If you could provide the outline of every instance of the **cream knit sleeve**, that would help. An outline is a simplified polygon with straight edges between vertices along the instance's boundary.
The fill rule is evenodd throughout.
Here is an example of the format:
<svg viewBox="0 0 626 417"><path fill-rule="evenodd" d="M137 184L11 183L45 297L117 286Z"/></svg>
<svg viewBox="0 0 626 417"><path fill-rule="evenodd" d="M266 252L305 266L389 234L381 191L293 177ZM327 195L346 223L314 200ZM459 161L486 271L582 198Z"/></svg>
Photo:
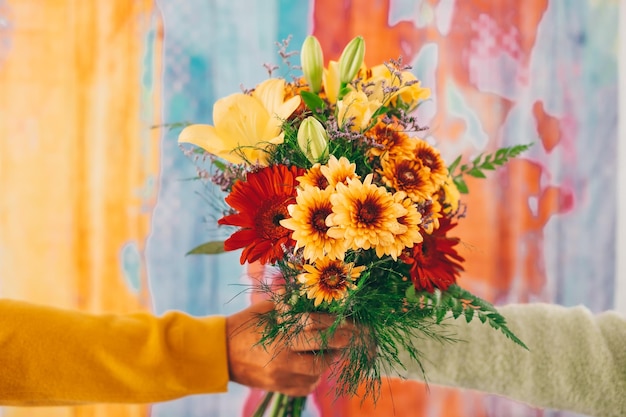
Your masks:
<svg viewBox="0 0 626 417"><path fill-rule="evenodd" d="M463 318L448 320L450 329L461 342L445 343L424 339L417 342L424 355L423 364L429 383L477 390L508 397L536 407L567 410L599 417L626 417L626 318L615 312L594 315L584 307L567 308L555 305L537 303L500 306L499 311L504 315L511 330L529 347L529 352L518 346L497 331L475 319L468 325ZM418 367L403 353L403 361L408 367L400 376L423 380L423 375Z"/></svg>

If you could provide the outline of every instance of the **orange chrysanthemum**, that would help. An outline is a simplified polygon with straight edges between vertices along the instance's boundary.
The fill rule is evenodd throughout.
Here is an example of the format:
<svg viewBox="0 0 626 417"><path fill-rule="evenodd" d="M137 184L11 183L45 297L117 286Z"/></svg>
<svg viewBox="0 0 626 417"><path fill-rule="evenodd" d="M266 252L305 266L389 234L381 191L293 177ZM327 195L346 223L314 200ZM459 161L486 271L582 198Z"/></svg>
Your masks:
<svg viewBox="0 0 626 417"><path fill-rule="evenodd" d="M289 213L291 217L281 221L281 225L293 231L292 237L296 242L295 250L303 246L303 257L311 262L321 258L336 259L343 259L345 254L345 241L332 238L327 233L329 228L326 223L326 219L332 212L330 197L334 190L329 187L323 190L316 187L307 186L297 192L296 203L288 206Z"/></svg>
<svg viewBox="0 0 626 417"><path fill-rule="evenodd" d="M411 251L406 251L407 256L403 256L403 260L410 265L410 276L416 290L432 292L437 288L444 291L455 283L463 268L461 264L464 260L454 248L459 242L459 238L451 238L446 235L457 224L452 222L447 217L440 220L440 227L431 234L423 235L424 239L422 243L415 245Z"/></svg>
<svg viewBox="0 0 626 417"><path fill-rule="evenodd" d="M297 178L299 181L301 187L311 186L316 187L322 190L326 188L329 184L328 179L324 175L321 170L321 163L316 163L309 170L308 169L304 175Z"/></svg>
<svg viewBox="0 0 626 417"><path fill-rule="evenodd" d="M397 123L389 124L379 121L376 125L365 133L365 136L372 138L380 147L373 147L369 150L369 154L376 157L387 155L391 158L409 158L413 157L412 151L415 145L415 139L411 138L402 130L402 126Z"/></svg>
<svg viewBox="0 0 626 417"><path fill-rule="evenodd" d="M448 176L448 171L445 162L437 149L424 140L417 140L413 151L414 157L421 162L423 166L429 169L430 176L430 180L432 183L435 190L438 190L439 188L445 181Z"/></svg>
<svg viewBox="0 0 626 417"><path fill-rule="evenodd" d="M407 210L399 203L395 201L393 197L385 188L372 184L372 174L368 174L363 183L358 179L349 180L347 186L341 183L337 184L336 192L330 198L333 208L333 213L327 219L327 223L330 227L327 233L331 237L337 239L345 239L347 247L353 249L366 249L374 248L379 258L384 254L399 256L395 251L395 236L404 233L408 227L399 223L397 219L407 214Z"/></svg>
<svg viewBox="0 0 626 417"><path fill-rule="evenodd" d="M303 265L305 272L299 276L299 281L303 286L302 293L307 295L308 299L314 299L314 305L319 306L323 301L330 302L334 300L342 300L347 294L347 290L356 288L354 282L365 268L365 266L354 266L353 263L345 263L340 260L333 260L322 258L317 261L314 265L307 264Z"/></svg>
<svg viewBox="0 0 626 417"><path fill-rule="evenodd" d="M422 220L421 227L425 233L430 234L436 229L440 227L439 219L443 217L443 208L440 202L435 199L427 200L421 204L419 204L419 210L422 216Z"/></svg>
<svg viewBox="0 0 626 417"><path fill-rule="evenodd" d="M424 167L420 160L401 158L384 158L381 162L382 169L379 171L385 184L389 187L398 191L404 191L415 202L422 202L430 199L437 189L433 186L433 182L430 179L430 174L429 169Z"/></svg>
<svg viewBox="0 0 626 417"><path fill-rule="evenodd" d="M228 251L244 248L240 258L241 264L259 261L263 264L274 263L283 258L285 248L293 247L295 243L291 238L291 230L280 225L280 221L289 216L287 206L295 201L297 182L296 177L304 173L304 169L293 166L275 165L247 174L246 181L237 181L234 185L232 191L224 200L237 212L219 219L218 224L236 226L240 228L224 242L224 248Z"/></svg>

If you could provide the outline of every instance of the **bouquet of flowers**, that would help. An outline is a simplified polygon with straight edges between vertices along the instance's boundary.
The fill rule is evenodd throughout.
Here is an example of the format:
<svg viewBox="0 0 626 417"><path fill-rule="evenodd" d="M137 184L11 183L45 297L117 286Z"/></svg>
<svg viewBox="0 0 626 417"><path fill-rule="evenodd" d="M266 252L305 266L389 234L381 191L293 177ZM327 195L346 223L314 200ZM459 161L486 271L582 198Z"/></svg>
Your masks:
<svg viewBox="0 0 626 417"><path fill-rule="evenodd" d="M403 366L397 352L405 351L420 364L419 339L425 337L454 340L445 330L445 318L464 316L468 322L475 317L497 329L514 342L525 346L507 327L504 319L491 304L456 285L464 260L455 249L460 240L449 235L466 211L460 196L467 191L464 175L479 177L527 149L527 144L502 149L463 164L460 157L447 167L435 145L418 136L426 129L419 125L413 111L431 94L399 59L369 68L364 65L365 42L358 36L346 46L338 62L332 61L325 68L322 50L316 38L309 35L301 47L301 76L289 80L271 77L254 88L219 99L213 109L213 125L189 125L180 133L179 141L196 145L190 153L198 160L210 160L212 169L200 175L222 188L228 206L217 224L235 227L233 234L223 242L207 242L190 253L212 253L242 249L241 264L257 262L279 271L280 281L262 287L281 308L265 317L262 343L288 343L301 325L300 315L310 312L327 312L337 319L322 340L348 319L360 330L342 358L350 365L336 367L337 394L355 394L358 386L365 386L367 394L377 395L382 372ZM300 416L306 399L275 395L273 416ZM255 415L262 416L273 398L270 392ZM290 58L283 43L282 58Z"/></svg>

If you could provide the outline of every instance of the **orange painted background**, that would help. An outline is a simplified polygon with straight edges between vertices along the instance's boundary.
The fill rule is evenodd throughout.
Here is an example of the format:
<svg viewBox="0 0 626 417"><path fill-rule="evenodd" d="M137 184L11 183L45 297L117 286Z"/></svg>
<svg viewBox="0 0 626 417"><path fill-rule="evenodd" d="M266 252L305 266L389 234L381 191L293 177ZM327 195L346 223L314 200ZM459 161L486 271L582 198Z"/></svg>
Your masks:
<svg viewBox="0 0 626 417"><path fill-rule="evenodd" d="M234 253L212 258L184 257L188 248L221 235L214 225L217 211L201 197L207 192L188 180L196 172L176 144L177 131L151 126L182 121L209 123L214 100L266 78L262 62L279 62L274 43L291 35L294 50L310 32L318 37L328 59L336 59L347 41L357 34L366 38L368 65L401 55L434 96L418 113L449 161L459 153L469 158L505 145L534 142L532 150L485 180L470 181L467 217L458 229L467 263L460 284L495 303L546 301L569 305L583 303L596 311L613 307L616 202L617 90L617 0L580 0L575 6L558 0L500 1L313 0L298 2L279 0L189 0L173 2L164 0L0 0L0 296L97 312L145 309L157 314L174 307L195 314L227 314L247 306L249 298L235 295L249 282ZM307 416L405 416L409 417L540 416L545 413L501 398L396 380L383 387L378 404L327 397L324 384L310 402ZM258 394L232 384L228 394L199 396L152 406L105 405L47 409L3 408L2 417L51 416L242 416Z"/></svg>

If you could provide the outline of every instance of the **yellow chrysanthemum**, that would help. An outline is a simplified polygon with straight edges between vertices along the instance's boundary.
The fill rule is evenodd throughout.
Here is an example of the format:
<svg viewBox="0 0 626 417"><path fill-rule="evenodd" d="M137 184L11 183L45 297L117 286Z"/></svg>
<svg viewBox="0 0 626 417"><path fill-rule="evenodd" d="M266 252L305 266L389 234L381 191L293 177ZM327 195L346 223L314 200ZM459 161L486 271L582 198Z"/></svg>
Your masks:
<svg viewBox="0 0 626 417"><path fill-rule="evenodd" d="M301 187L311 186L316 187L320 189L325 189L329 184L328 179L324 175L321 170L321 164L316 162L304 175L297 178Z"/></svg>
<svg viewBox="0 0 626 417"><path fill-rule="evenodd" d="M285 80L273 78L265 81L258 85L252 94L236 93L218 100L213 107L213 116L214 126L198 124L188 126L180 133L178 141L193 144L207 151L232 163L264 163L267 155L265 148L271 144L279 144L283 142L284 134L281 130L282 123L299 107L301 100L298 95L287 99L285 89Z"/></svg>
<svg viewBox="0 0 626 417"><path fill-rule="evenodd" d="M341 183L345 184L348 180L358 178L356 171L356 164L350 162L347 158L343 157L338 159L333 155L331 155L327 164L319 168L328 181L329 185L334 188L337 184Z"/></svg>
<svg viewBox="0 0 626 417"><path fill-rule="evenodd" d="M410 137L402 130L402 126L397 123L390 124L380 121L373 127L365 132L365 136L373 139L380 147L372 147L369 151L370 155L380 157L387 154L390 158L409 158L413 156L413 150L415 146L415 139Z"/></svg>
<svg viewBox="0 0 626 417"><path fill-rule="evenodd" d="M430 180L436 190L443 185L448 176L448 171L445 162L437 149L432 146L427 142L423 140L417 140L415 146L413 153L414 153L416 159L420 160L424 167L428 168L430 172Z"/></svg>
<svg viewBox="0 0 626 417"><path fill-rule="evenodd" d="M420 232L420 225L422 221L421 213L419 212L415 203L409 198L405 192L396 192L393 197L395 201L403 206L408 211L405 215L398 218L398 222L406 227L406 230L402 233L396 234L393 246L391 253L399 254L406 248L412 248L414 244L422 242L423 238Z"/></svg>
<svg viewBox="0 0 626 417"><path fill-rule="evenodd" d="M345 254L345 241L335 239L327 235L328 226L326 224L326 217L333 212L330 200L333 189L329 187L324 190L314 187L307 186L297 192L296 203L288 206L288 210L291 217L280 222L282 226L293 231L292 239L296 241L295 250L303 246L303 255L306 260L313 261L321 258L336 259L343 259Z"/></svg>
<svg viewBox="0 0 626 417"><path fill-rule="evenodd" d="M431 199L436 190L431 179L430 170L424 166L420 160L403 158L382 158L381 163L382 169L379 171L386 186L398 191L404 191L415 202L421 202Z"/></svg>
<svg viewBox="0 0 626 417"><path fill-rule="evenodd" d="M330 302L344 299L347 294L348 290L356 288L354 282L365 268L365 266L354 266L353 263L345 263L340 260L334 260L323 258L317 261L314 265L306 264L303 267L306 272L302 273L299 277L299 281L303 286L302 293L307 295L308 299L314 299L314 305L319 306L323 301Z"/></svg>
<svg viewBox="0 0 626 417"><path fill-rule="evenodd" d="M460 193L457 187L454 183L451 177L448 175L446 179L442 185L440 189L440 200L442 205L442 209L445 214L455 213L458 211L460 202Z"/></svg>
<svg viewBox="0 0 626 417"><path fill-rule="evenodd" d="M366 249L375 248L379 257L386 253L392 255L399 255L392 252L395 236L404 233L408 227L399 223L397 219L407 214L407 210L401 204L396 202L391 194L383 187L372 184L372 174L368 174L363 183L358 179L349 180L347 186L341 183L337 184L336 191L330 198L333 208L333 212L327 219L327 224L331 226L327 233L331 237L338 239L345 239L347 247L353 249Z"/></svg>

